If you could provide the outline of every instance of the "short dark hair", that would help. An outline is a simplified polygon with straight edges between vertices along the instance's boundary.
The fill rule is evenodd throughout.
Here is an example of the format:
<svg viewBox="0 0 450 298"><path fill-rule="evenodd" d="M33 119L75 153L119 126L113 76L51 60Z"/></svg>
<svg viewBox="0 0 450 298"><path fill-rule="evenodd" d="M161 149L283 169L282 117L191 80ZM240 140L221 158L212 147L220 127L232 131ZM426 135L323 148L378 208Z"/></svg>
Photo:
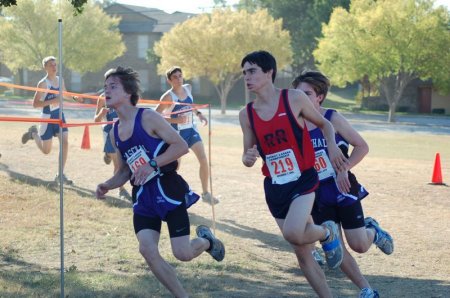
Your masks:
<svg viewBox="0 0 450 298"><path fill-rule="evenodd" d="M166 77L169 81L171 77L175 72L179 72L182 73L182 71L180 67L178 66L174 66L172 67L166 71Z"/></svg>
<svg viewBox="0 0 450 298"><path fill-rule="evenodd" d="M276 61L272 54L268 52L263 50L258 50L260 51L255 51L248 54L243 58L241 63L241 67L243 67L246 62L257 65L261 68L264 73L267 73L268 71L273 70L272 75L272 82L274 82L276 77L277 69Z"/></svg>
<svg viewBox="0 0 450 298"><path fill-rule="evenodd" d="M106 81L110 77L115 77L119 78L125 92L131 95L130 100L132 105L135 107L139 99L139 95L141 91L140 86L139 74L131 68L125 68L120 66L109 70L104 75Z"/></svg>
<svg viewBox="0 0 450 298"><path fill-rule="evenodd" d="M56 58L53 56L48 56L44 58L43 57L42 64L43 68L45 68L46 64L50 61L56 61Z"/></svg>
<svg viewBox="0 0 450 298"><path fill-rule="evenodd" d="M297 88L302 82L307 83L312 86L317 95L323 95L325 100L327 94L330 87L330 81L324 74L319 71L313 70L305 70L298 76L292 81L292 86L293 88Z"/></svg>

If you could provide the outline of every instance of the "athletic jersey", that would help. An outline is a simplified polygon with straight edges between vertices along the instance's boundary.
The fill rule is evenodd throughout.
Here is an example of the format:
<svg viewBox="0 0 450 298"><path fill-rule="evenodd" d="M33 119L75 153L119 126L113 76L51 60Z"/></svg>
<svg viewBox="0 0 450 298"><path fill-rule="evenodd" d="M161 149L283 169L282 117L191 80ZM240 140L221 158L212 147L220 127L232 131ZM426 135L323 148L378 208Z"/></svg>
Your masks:
<svg viewBox="0 0 450 298"><path fill-rule="evenodd" d="M136 195L136 201L133 205L133 211L138 214L145 216L158 216L164 219L168 211L170 211L181 205L182 201L169 197L166 193L165 187L162 186L170 185L170 179L161 179L166 173L168 178L175 173L177 166L177 160L165 166L160 168L160 172L153 178L147 181L144 185L136 186L137 190L133 191ZM152 159L161 154L170 146L161 139L150 136L144 129L142 125L142 114L145 109L140 108L136 114L133 132L130 138L124 141L120 140L118 133L119 119L114 125L114 131L115 143L123 159L129 165L131 172L134 172L138 167L147 163ZM197 201L199 196L192 192L189 188L187 184L183 185L175 185L172 187L182 187L186 189L186 195L181 199L186 201L187 208ZM130 180L131 184L135 181Z"/></svg>
<svg viewBox="0 0 450 298"><path fill-rule="evenodd" d="M176 118L180 115L187 116L187 122L183 124L178 124L172 123L171 125L177 130L192 128L194 127L194 120L192 106L184 104L193 104L193 97L187 85L182 86L188 96L184 99L180 99L174 92L170 90L169 93L174 103L183 103L181 104L176 104L172 105L171 109L172 115L171 113L171 118ZM187 112L181 112L185 110Z"/></svg>
<svg viewBox="0 0 450 298"><path fill-rule="evenodd" d="M316 157L315 168L319 176L320 183L316 198L317 200L326 205L334 205L345 206L350 205L356 201L364 198L368 193L363 186L358 183L354 174L349 171L348 176L351 186L349 194L340 193L335 180L336 175L329 158L326 140L321 130L317 127L309 131ZM345 157L348 158L349 144L340 134L335 134L335 140ZM330 121L335 110L329 108L325 113L324 117Z"/></svg>
<svg viewBox="0 0 450 298"><path fill-rule="evenodd" d="M114 109L110 108L109 108L107 113L106 116L106 121L113 121L118 118L117 112ZM107 124L103 126L103 131L107 133L109 133L112 127L112 124Z"/></svg>
<svg viewBox="0 0 450 298"><path fill-rule="evenodd" d="M59 117L59 104L53 105L54 104L47 106L43 107L42 112L42 114L53 114L51 115L58 114ZM41 101L45 101L44 102L55 98L59 95L58 94L50 93L45 93L44 99ZM47 89L50 90L54 90L58 91L59 89L59 87L53 87L50 81L51 80L45 79L45 81L47 85ZM56 79L59 80L59 78L57 75Z"/></svg>
<svg viewBox="0 0 450 298"><path fill-rule="evenodd" d="M299 179L302 172L311 168L314 166L314 152L308 131L305 124L305 130L298 124L296 116L292 113L288 99L287 91L286 89L281 92L278 102L278 108L272 119L266 121L260 118L253 107L253 102L247 104L247 112L250 124L257 141L257 146L259 153L263 160L262 172L264 176L271 177L273 184L285 184Z"/></svg>

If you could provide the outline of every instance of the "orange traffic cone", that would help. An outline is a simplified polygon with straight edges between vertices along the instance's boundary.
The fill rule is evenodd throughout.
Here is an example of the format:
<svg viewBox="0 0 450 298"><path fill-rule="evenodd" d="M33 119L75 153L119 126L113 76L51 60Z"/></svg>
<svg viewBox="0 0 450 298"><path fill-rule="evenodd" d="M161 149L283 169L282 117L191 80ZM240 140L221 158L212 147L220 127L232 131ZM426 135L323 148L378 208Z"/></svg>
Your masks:
<svg viewBox="0 0 450 298"><path fill-rule="evenodd" d="M89 126L86 125L84 131L83 137L82 138L81 149L90 149L90 141L89 130Z"/></svg>
<svg viewBox="0 0 450 298"><path fill-rule="evenodd" d="M443 183L441 168L440 158L440 154L438 153L436 153L435 162L433 171L432 180L431 184L436 185L445 185L445 183Z"/></svg>

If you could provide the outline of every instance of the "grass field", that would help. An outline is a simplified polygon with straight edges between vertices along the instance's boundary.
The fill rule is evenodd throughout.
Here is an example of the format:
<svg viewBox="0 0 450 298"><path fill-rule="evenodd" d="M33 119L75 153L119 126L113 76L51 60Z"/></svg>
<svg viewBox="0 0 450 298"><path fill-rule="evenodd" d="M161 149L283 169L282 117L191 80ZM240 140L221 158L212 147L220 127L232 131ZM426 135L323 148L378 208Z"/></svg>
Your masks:
<svg viewBox="0 0 450 298"><path fill-rule="evenodd" d="M440 152L444 181L450 183L450 136L368 131L362 133L370 146L370 153L355 170L359 180L364 184L371 194L364 202L365 213L376 218L395 238L395 253L388 257L373 247L364 255L353 254L370 283L379 290L382 297L447 297L450 292L450 255L447 250L450 233L450 187L429 185L433 168L435 153ZM162 253L177 270L181 281L193 297L315 297L297 265L296 259L289 246L282 238L265 205L259 166L248 169L241 164L242 138L239 126L215 125L211 135L212 175L214 194L220 196L221 202L214 208L216 233L225 243L227 251L226 259L218 264L207 253L188 263L183 263L172 257L167 230L163 228L160 245ZM66 173L76 183L64 190L65 270L65 293L67 297L171 297L151 274L137 250L137 242L133 232L131 203L119 199L114 190L105 201L96 200L93 195L96 185L111 176L113 167L103 164L100 127L90 127L91 150L80 150L83 128L72 128L70 134L70 150ZM57 142L52 153L44 157L31 142L23 146L20 142L21 133L28 128L28 124L0 122L1 137L0 148L0 297L58 297L60 293L60 278L59 189L52 182L57 169ZM336 297L356 297L359 292L340 271L324 268L330 286ZM198 224L213 225L212 208L200 201L190 209L191 234ZM196 191L200 190L197 161L191 152L183 158L180 172ZM206 128L201 130L202 135L208 145Z"/></svg>

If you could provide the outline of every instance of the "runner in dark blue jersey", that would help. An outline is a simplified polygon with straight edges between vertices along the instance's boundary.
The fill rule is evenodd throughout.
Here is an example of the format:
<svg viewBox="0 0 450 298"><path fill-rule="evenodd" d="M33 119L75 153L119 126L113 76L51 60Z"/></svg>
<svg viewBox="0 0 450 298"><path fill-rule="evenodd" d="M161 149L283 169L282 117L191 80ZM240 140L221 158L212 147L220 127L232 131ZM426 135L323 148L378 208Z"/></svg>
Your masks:
<svg viewBox="0 0 450 298"><path fill-rule="evenodd" d="M199 196L191 191L188 185L176 171L177 165L177 159L188 152L187 144L160 114L151 109L141 109L136 107L139 96L139 81L137 72L129 68L119 68L109 70L105 75L105 92L106 106L115 110L118 116L118 120L114 125L110 135L112 142L120 154L119 169L111 178L97 186L96 194L97 198L103 198L109 190L119 187L129 179L133 186L133 220L135 232L139 243L139 250L157 279L176 297L189 297L178 279L174 268L162 258L158 246L162 221L167 222L173 254L180 261L190 261L205 251L218 261L222 261L225 254L224 246L212 233L208 227L204 226L197 227L198 238L190 239L190 225L187 209L198 200Z"/></svg>

